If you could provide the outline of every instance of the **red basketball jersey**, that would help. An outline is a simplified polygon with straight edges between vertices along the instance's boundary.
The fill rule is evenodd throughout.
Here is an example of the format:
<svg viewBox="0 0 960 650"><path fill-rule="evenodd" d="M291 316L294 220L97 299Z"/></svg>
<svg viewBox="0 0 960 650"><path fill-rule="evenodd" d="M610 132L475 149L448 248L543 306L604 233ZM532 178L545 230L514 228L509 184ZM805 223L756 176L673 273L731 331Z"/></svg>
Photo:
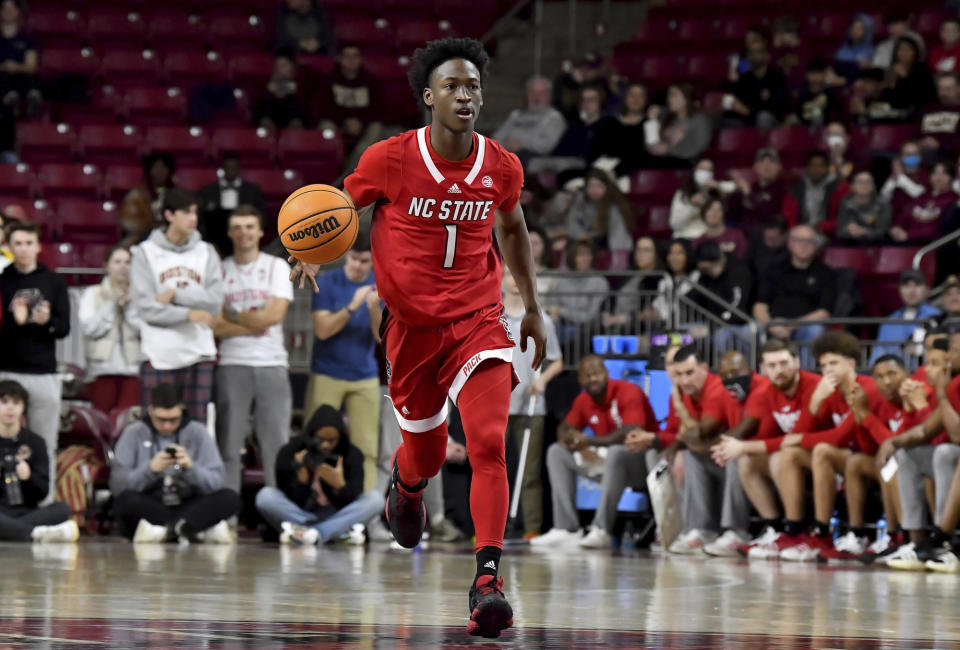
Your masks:
<svg viewBox="0 0 960 650"><path fill-rule="evenodd" d="M447 161L434 152L430 144L430 127L423 127L374 144L363 154L355 171L345 180L345 188L358 208L376 203L371 232L371 240L377 288L392 316L414 326L435 325L454 321L501 301L501 259L492 242L496 210L512 211L518 203L523 183L523 171L518 158L494 141L475 133L473 151L467 159L457 162Z"/></svg>

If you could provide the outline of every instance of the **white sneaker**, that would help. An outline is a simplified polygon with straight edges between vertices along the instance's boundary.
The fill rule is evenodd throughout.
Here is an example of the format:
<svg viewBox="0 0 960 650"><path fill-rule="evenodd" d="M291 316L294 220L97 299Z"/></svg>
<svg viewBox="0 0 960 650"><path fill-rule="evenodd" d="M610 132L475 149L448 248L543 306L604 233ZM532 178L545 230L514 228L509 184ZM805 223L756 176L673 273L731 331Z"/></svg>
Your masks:
<svg viewBox="0 0 960 650"><path fill-rule="evenodd" d="M31 534L34 542L43 543L75 543L79 537L79 528L74 520L69 519L59 525L45 526L38 526L34 527Z"/></svg>
<svg viewBox="0 0 960 650"><path fill-rule="evenodd" d="M923 571L926 567L924 563L920 561L916 552L916 547L914 543L910 542L900 547L896 551L885 558L885 562L887 566L894 569L916 571Z"/></svg>
<svg viewBox="0 0 960 650"><path fill-rule="evenodd" d="M890 547L892 536L885 534L880 536L872 543L867 548L866 552L871 554L878 555L884 552Z"/></svg>
<svg viewBox="0 0 960 650"><path fill-rule="evenodd" d="M608 550L612 547L612 541L611 537L606 531L601 528L591 526L587 533L579 542L580 548Z"/></svg>
<svg viewBox="0 0 960 650"><path fill-rule="evenodd" d="M773 528L768 526L759 536L750 541L747 547L747 557L750 559L775 559L779 557L780 551L780 547L777 543L782 534Z"/></svg>
<svg viewBox="0 0 960 650"><path fill-rule="evenodd" d="M166 543L168 536L168 528L165 526L151 524L146 519L141 519L135 532L133 539L133 543Z"/></svg>
<svg viewBox="0 0 960 650"><path fill-rule="evenodd" d="M852 531L849 532L837 539L834 545L836 551L847 553L856 556L863 554L867 549L867 545L868 539L864 537L859 537Z"/></svg>
<svg viewBox="0 0 960 650"><path fill-rule="evenodd" d="M558 528L551 528L548 532L530 539L530 545L534 547L540 547L557 546L575 542L580 538L579 531L576 532Z"/></svg>
<svg viewBox="0 0 960 650"><path fill-rule="evenodd" d="M299 525L289 522L282 522L281 527L280 544L289 544L294 543L302 545L318 545L320 535L316 529Z"/></svg>
<svg viewBox="0 0 960 650"><path fill-rule="evenodd" d="M708 555L718 557L737 557L739 554L738 550L745 542L745 538L732 529L728 529L717 539L703 547L703 551Z"/></svg>
<svg viewBox="0 0 960 650"><path fill-rule="evenodd" d="M705 545L713 541L715 536L710 533L697 529L693 529L683 534L672 543L669 549L670 553L683 555L698 554L702 553Z"/></svg>
<svg viewBox="0 0 960 650"><path fill-rule="evenodd" d="M926 568L939 573L956 573L960 572L960 559L952 550L942 549L937 551L935 557L925 563Z"/></svg>
<svg viewBox="0 0 960 650"><path fill-rule="evenodd" d="M208 544L219 544L230 545L236 543L236 535L231 529L227 521L223 520L202 532L204 542Z"/></svg>

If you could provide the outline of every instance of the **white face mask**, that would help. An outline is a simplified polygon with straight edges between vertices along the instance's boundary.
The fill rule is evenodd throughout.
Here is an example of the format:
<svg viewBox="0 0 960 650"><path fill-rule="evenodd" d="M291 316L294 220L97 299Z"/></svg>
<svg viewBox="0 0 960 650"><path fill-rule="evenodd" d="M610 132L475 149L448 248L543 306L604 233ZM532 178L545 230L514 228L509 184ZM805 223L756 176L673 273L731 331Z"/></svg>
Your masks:
<svg viewBox="0 0 960 650"><path fill-rule="evenodd" d="M841 135L836 134L832 134L827 136L826 141L828 146L832 149L838 149L843 147L845 143L845 138Z"/></svg>
<svg viewBox="0 0 960 650"><path fill-rule="evenodd" d="M694 180L697 185L702 187L714 180L714 174L712 170L706 169L696 169L694 172Z"/></svg>

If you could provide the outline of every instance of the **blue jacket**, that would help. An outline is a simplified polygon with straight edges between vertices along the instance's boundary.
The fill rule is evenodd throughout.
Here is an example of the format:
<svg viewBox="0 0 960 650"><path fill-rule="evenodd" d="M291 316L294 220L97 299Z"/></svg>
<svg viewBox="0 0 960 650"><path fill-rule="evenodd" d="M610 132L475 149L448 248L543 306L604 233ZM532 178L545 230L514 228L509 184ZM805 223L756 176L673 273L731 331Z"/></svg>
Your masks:
<svg viewBox="0 0 960 650"><path fill-rule="evenodd" d="M882 342L909 341L915 331L925 320L941 314L941 310L926 303L922 303L918 308L914 319L915 323L904 324L892 323L882 325L879 329L877 339L881 344L874 346L871 361L871 365L876 359L885 354L901 355L900 345L883 345ZM901 309L889 315L890 319L904 319L905 309Z"/></svg>

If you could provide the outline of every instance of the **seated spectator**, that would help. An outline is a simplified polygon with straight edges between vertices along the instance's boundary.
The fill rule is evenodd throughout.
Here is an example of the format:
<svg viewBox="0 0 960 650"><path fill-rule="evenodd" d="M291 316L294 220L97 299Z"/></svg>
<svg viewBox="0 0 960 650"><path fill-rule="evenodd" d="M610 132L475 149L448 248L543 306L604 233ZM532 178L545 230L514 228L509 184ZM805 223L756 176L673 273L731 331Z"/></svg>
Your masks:
<svg viewBox="0 0 960 650"><path fill-rule="evenodd" d="M753 169L756 180L751 184L744 175L735 170L730 175L739 191L732 194L729 206L731 221L750 236L775 214L782 214L784 201L787 193L786 183L782 177L782 168L779 155L773 148L760 148L755 155Z"/></svg>
<svg viewBox="0 0 960 650"><path fill-rule="evenodd" d="M946 277L941 285L942 293L940 304L942 315L934 320L932 324L936 327L947 325L952 321L960 318L960 278L954 274Z"/></svg>
<svg viewBox="0 0 960 650"><path fill-rule="evenodd" d="M812 127L818 127L826 123L837 119L843 114L843 105L835 90L827 85L828 64L822 59L813 59L808 63L805 75L805 84L796 102L796 109L788 121L793 122L799 121Z"/></svg>
<svg viewBox="0 0 960 650"><path fill-rule="evenodd" d="M902 145L899 156L893 159L891 166L891 172L881 190L881 194L891 205L892 214L898 214L906 210L912 203L926 192L929 179L926 172L922 166L922 158L919 146L915 141L907 141Z"/></svg>
<svg viewBox="0 0 960 650"><path fill-rule="evenodd" d="M749 252L747 257L756 278L760 278L766 275L771 268L775 268L786 262L790 256L787 247L789 224L783 216L778 214L773 216L762 228L759 236L752 238L750 242Z"/></svg>
<svg viewBox="0 0 960 650"><path fill-rule="evenodd" d="M657 250L657 244L653 238L645 236L637 239L631 261L631 269L639 272L625 282L618 291L613 312L603 314L604 328L623 327L628 331L634 332L639 331L641 322L650 321L659 322L660 312L652 306L653 300L657 295L662 276L653 272L663 270L663 263Z"/></svg>
<svg viewBox="0 0 960 650"><path fill-rule="evenodd" d="M171 383L159 383L151 391L146 417L127 426L116 443L110 478L110 486L115 499L114 512L124 534L136 543L161 543L179 540L190 542L233 544L236 538L226 522L240 511L241 504L238 493L223 487L223 466L215 442L204 425L187 417L181 391Z"/></svg>
<svg viewBox="0 0 960 650"><path fill-rule="evenodd" d="M661 321L669 321L672 309L671 297L674 299L689 292L692 287L691 283L699 281L699 273L697 269L692 246L689 240L675 239L668 244L665 269L670 275L661 278L657 288L658 296L654 299L653 306L658 312Z"/></svg>
<svg viewBox="0 0 960 650"><path fill-rule="evenodd" d="M902 207L893 216L893 226L890 231L891 238L898 242L913 242L925 244L939 237L948 213L960 200L957 193L951 187L954 174L953 164L949 162L938 162L933 167L929 176L929 189L920 196Z"/></svg>
<svg viewBox="0 0 960 650"><path fill-rule="evenodd" d="M582 326L588 329L590 324L599 318L601 306L609 295L609 283L605 277L594 271L595 249L590 241L571 241L567 244L566 259L567 268L574 273L562 275L556 279L551 303L546 310L556 324L563 342L575 337Z"/></svg>
<svg viewBox="0 0 960 650"><path fill-rule="evenodd" d="M864 170L854 174L851 186L851 192L840 203L837 219L837 238L848 242L871 243L884 240L889 233L892 219L890 205L886 198L877 192L873 177L869 171Z"/></svg>
<svg viewBox="0 0 960 650"><path fill-rule="evenodd" d="M598 124L604 115L606 99L603 88L598 86L584 86L580 94L580 112L578 120L569 121L566 129L553 153L554 156L560 156L586 158L593 149L593 143Z"/></svg>
<svg viewBox="0 0 960 650"><path fill-rule="evenodd" d="M28 117L36 117L42 108L43 100L37 75L39 60L37 43L31 36L23 31L22 9L18 0L4 0L0 5L0 103L10 108L15 116L20 115L22 102L26 102L26 113Z"/></svg>
<svg viewBox="0 0 960 650"><path fill-rule="evenodd" d="M732 181L716 181L714 174L714 163L708 159L701 159L696 164L684 184L675 192L671 202L669 221L674 238L695 239L703 234L707 228L700 213L711 191L729 194L737 187Z"/></svg>
<svg viewBox="0 0 960 650"><path fill-rule="evenodd" d="M543 272L553 270L553 251L550 239L541 227L533 225L528 225L528 229L537 277L537 294L542 297L551 292L555 279L551 276L543 275Z"/></svg>
<svg viewBox="0 0 960 650"><path fill-rule="evenodd" d="M579 382L583 390L577 397L558 432L558 441L547 447L547 465L553 502L554 526L546 534L530 539L533 547L546 547L579 541L580 547L602 549L611 547L610 533L615 522L618 504L623 491L628 486L641 487L645 485L647 468L643 452L655 444L659 427L647 397L639 387L624 380L610 379L601 357L590 355L581 360L578 369ZM578 475L601 480L601 497L591 526L586 536L580 539L576 500L576 479ZM585 432L588 427L593 435Z"/></svg>
<svg viewBox="0 0 960 650"><path fill-rule="evenodd" d="M850 138L846 127L843 123L835 121L827 124L822 134L822 145L828 156L829 172L841 181L846 181L850 176L855 168L855 163L850 160L851 152L849 152Z"/></svg>
<svg viewBox="0 0 960 650"><path fill-rule="evenodd" d="M729 66L727 80L733 84L744 74L750 70L751 66L749 58L750 45L757 44L767 45L770 38L770 34L768 28L764 25L759 23L755 23L748 26L744 33L744 37L743 48L736 53L732 54L728 57Z"/></svg>
<svg viewBox="0 0 960 650"><path fill-rule="evenodd" d="M828 155L824 152L816 151L809 155L805 171L789 191L784 202L784 215L790 223L799 223L809 225L825 235L832 235L836 229L836 217L840 201L849 190L847 183L840 180L831 172Z"/></svg>
<svg viewBox="0 0 960 650"><path fill-rule="evenodd" d="M648 104L648 91L643 84L635 82L628 85L624 92L623 101L617 113L602 118L597 125L589 157L592 162L602 158L608 158L616 162L616 173L621 175L647 165L648 160L646 131Z"/></svg>
<svg viewBox="0 0 960 650"><path fill-rule="evenodd" d="M10 250L6 242L6 227L11 224L15 220L10 216L8 208L4 208L0 213L0 274L13 260L13 254Z"/></svg>
<svg viewBox="0 0 960 650"><path fill-rule="evenodd" d="M50 466L46 443L40 436L21 426L29 399L27 392L17 381L1 380L0 385L0 459L0 470L0 541L51 543L57 542L72 543L78 539L79 531L76 522L70 519L70 506L61 502L40 506L48 495L50 488Z"/></svg>
<svg viewBox="0 0 960 650"><path fill-rule="evenodd" d="M176 169L173 158L168 153L154 152L143 157L142 164L144 171L144 179L127 193L120 206L119 221L123 233L132 244L139 243L155 228L164 223L161 207L164 193L174 188L173 175Z"/></svg>
<svg viewBox="0 0 960 650"><path fill-rule="evenodd" d="M936 102L936 90L932 76L915 41L905 36L897 40L893 62L887 73L885 98L894 109L906 111L908 115L914 114L923 107Z"/></svg>
<svg viewBox="0 0 960 650"><path fill-rule="evenodd" d="M554 150L566 129L566 122L562 114L550 104L552 84L548 78L537 76L526 80L526 106L522 109L515 109L493 134L493 138L519 157L524 162L533 156L548 155Z"/></svg>
<svg viewBox="0 0 960 650"><path fill-rule="evenodd" d="M725 119L734 125L741 126L756 126L763 129L770 129L779 124L789 111L789 90L787 81L783 73L771 66L768 45L764 42L757 41L750 44L748 51L749 70L740 75L736 82L729 86L730 94L724 97Z"/></svg>
<svg viewBox="0 0 960 650"><path fill-rule="evenodd" d="M873 18L865 14L855 14L849 26L842 46L836 53L834 66L837 73L849 81L856 79L859 75L861 70L873 66L874 48L873 42L874 32ZM826 74L826 66L823 67L824 78Z"/></svg>
<svg viewBox="0 0 960 650"><path fill-rule="evenodd" d="M902 122L909 120L911 116L908 108L894 105L893 89L886 84L887 75L880 68L871 68L863 71L858 79L854 82L847 109L852 121L864 127L877 123Z"/></svg>
<svg viewBox="0 0 960 650"><path fill-rule="evenodd" d="M634 226L632 205L606 173L597 169L591 169L585 174L586 183L584 189L574 193L566 210L567 238L576 242L585 239L592 241L595 246L613 251L632 251L633 243L631 234Z"/></svg>
<svg viewBox="0 0 960 650"><path fill-rule="evenodd" d="M293 543L311 545L334 542L357 524L362 524L384 511L384 495L375 489L364 492L364 454L350 442L342 417L337 409L325 403L314 412L302 434L292 439L280 449L276 463L276 487L265 486L256 495L256 507L267 522L280 532L280 541L284 544Z"/></svg>
<svg viewBox="0 0 960 650"><path fill-rule="evenodd" d="M712 135L712 128L709 118L699 110L692 88L688 83L671 84L667 91L667 101L666 112L663 116L659 107L652 107L648 113L651 117L646 128L658 137L647 140L647 151L652 155L656 166L677 166L685 168L709 146Z"/></svg>
<svg viewBox="0 0 960 650"><path fill-rule="evenodd" d="M899 291L904 307L887 316L892 320L913 320L916 324L886 323L880 326L877 336L878 344L872 347L871 365L884 355L904 355L901 346L895 343L911 341L922 344L925 330L921 325L926 321L940 315L941 311L927 302L929 291L926 278L922 271L910 268L901 273L899 283ZM920 340L916 341L918 335Z"/></svg>
<svg viewBox="0 0 960 650"><path fill-rule="evenodd" d="M808 225L797 225L791 230L788 240L789 259L777 267L769 268L764 275L758 276L759 283L756 302L753 308L753 317L763 325L774 319L785 319L801 321L816 321L830 317L836 299L836 284L833 270L817 258L819 240L816 231ZM776 325L768 327L768 334L772 337L788 340L809 341L818 337L825 330L821 324L805 325Z"/></svg>
<svg viewBox="0 0 960 650"><path fill-rule="evenodd" d="M806 55L799 31L799 24L795 16L779 16L774 22L772 32L772 57L773 65L784 73L792 87L799 83L803 70L802 63Z"/></svg>
<svg viewBox="0 0 960 650"><path fill-rule="evenodd" d="M909 11L897 9L890 12L885 19L887 38L875 46L873 60L873 66L885 70L889 69L895 61L896 46L900 38L907 38L915 45L919 55L918 60L925 60L925 46L922 36L910 28L911 16Z"/></svg>
<svg viewBox="0 0 960 650"><path fill-rule="evenodd" d="M924 108L920 118L920 144L925 159L935 158L956 157L960 151L960 78L956 72L940 73L936 79L938 104Z"/></svg>
<svg viewBox="0 0 960 650"><path fill-rule="evenodd" d="M266 86L265 92L255 113L254 122L258 126L269 129L286 128L302 129L306 121L306 113L298 71L297 64L292 54L282 51L275 55L273 72Z"/></svg>
<svg viewBox="0 0 960 650"><path fill-rule="evenodd" d="M714 241L707 240L696 245L697 267L700 273L698 284L732 306L749 315L753 302L754 280L749 268L745 262L724 251L722 246ZM695 287L691 293L692 300L701 306L705 310L728 324L737 326L745 324L745 320L717 303L711 298L699 292Z"/></svg>
<svg viewBox="0 0 960 650"><path fill-rule="evenodd" d="M939 34L941 44L933 49L929 55L928 62L931 69L934 73L943 73L960 72L960 20L955 16L948 16L940 23Z"/></svg>
<svg viewBox="0 0 960 650"><path fill-rule="evenodd" d="M204 241L211 243L216 247L221 256L229 256L233 251L232 243L227 235L229 215L241 205L253 206L262 214L267 213L260 185L243 179L240 160L235 153L225 153L222 158L220 172L218 180L202 188L199 193L199 229Z"/></svg>
<svg viewBox="0 0 960 650"><path fill-rule="evenodd" d="M78 318L84 337L87 389L94 408L106 414L140 404L139 372L141 360L140 331L142 324L133 307L130 286L130 269L131 255L129 249L117 245L109 251L104 263L105 277L100 284L86 288L80 300Z"/></svg>
<svg viewBox="0 0 960 650"><path fill-rule="evenodd" d="M742 230L735 227L727 227L726 222L726 207L723 198L718 195L712 195L706 201L701 210L702 219L706 227L705 233L692 242L695 249L704 241L711 241L716 242L724 253L739 258L744 258L747 253L747 240Z"/></svg>
<svg viewBox="0 0 960 650"><path fill-rule="evenodd" d="M332 55L336 53L335 40L328 16L323 6L310 0L286 0L285 5L279 8L275 24L275 50L283 49L308 54L325 54Z"/></svg>

